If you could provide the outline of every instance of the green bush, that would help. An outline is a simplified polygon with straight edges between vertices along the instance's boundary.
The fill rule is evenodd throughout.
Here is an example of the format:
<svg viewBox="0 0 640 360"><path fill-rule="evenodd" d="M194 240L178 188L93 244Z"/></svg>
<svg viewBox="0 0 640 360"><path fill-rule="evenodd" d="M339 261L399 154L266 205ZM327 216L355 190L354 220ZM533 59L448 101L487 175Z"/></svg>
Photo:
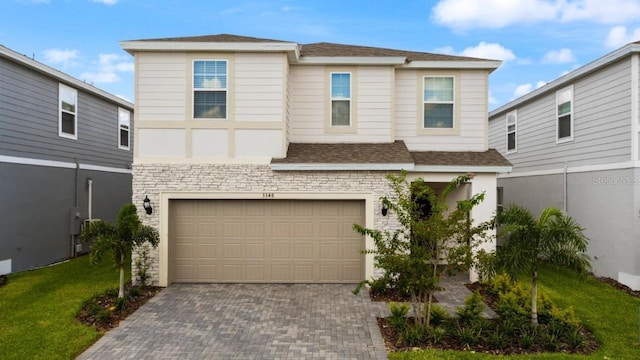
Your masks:
<svg viewBox="0 0 640 360"><path fill-rule="evenodd" d="M116 288L110 288L105 291L105 295L111 298L116 298L118 295L118 291L120 291Z"/></svg>
<svg viewBox="0 0 640 360"><path fill-rule="evenodd" d="M583 347L586 341L585 337L581 330L577 328L574 328L569 331L567 335L567 344L571 350L575 351Z"/></svg>
<svg viewBox="0 0 640 360"><path fill-rule="evenodd" d="M124 298L117 298L114 305L117 311L123 311L126 307L128 302L126 297L122 297Z"/></svg>
<svg viewBox="0 0 640 360"><path fill-rule="evenodd" d="M390 284L389 280L385 277L380 278L368 281L368 284L371 292L375 295L380 295L385 293L390 286Z"/></svg>
<svg viewBox="0 0 640 360"><path fill-rule="evenodd" d="M401 303L391 302L389 305L389 309L391 314L388 319L390 324L398 331L404 329L407 324L406 316L409 310L409 305L406 303Z"/></svg>
<svg viewBox="0 0 640 360"><path fill-rule="evenodd" d="M431 326L437 326L441 324L449 318L447 310L440 306L435 304L433 304L431 308L431 313L430 322Z"/></svg>
<svg viewBox="0 0 640 360"><path fill-rule="evenodd" d="M128 296L134 298L140 296L140 288L138 287L132 287L128 292Z"/></svg>
<svg viewBox="0 0 640 360"><path fill-rule="evenodd" d="M408 324L400 331L399 336L399 341L402 345L407 346L417 346L423 344L426 340L430 338L432 332L430 327L421 324L417 322L416 323Z"/></svg>
<svg viewBox="0 0 640 360"><path fill-rule="evenodd" d="M499 274L494 277L489 283L488 290L489 293L496 296L510 292L514 285L512 281L507 275L503 274Z"/></svg>
<svg viewBox="0 0 640 360"><path fill-rule="evenodd" d="M538 327L533 326L529 324L525 324L521 329L520 347L523 349L529 349L536 342L538 335Z"/></svg>
<svg viewBox="0 0 640 360"><path fill-rule="evenodd" d="M102 309L98 312L97 316L98 320L103 323L109 321L111 317L111 313L109 310L105 309Z"/></svg>
<svg viewBox="0 0 640 360"><path fill-rule="evenodd" d="M437 344L443 343L442 342L446 335L446 331L444 328L440 327L432 327L429 332L428 336L428 340L434 345L439 345Z"/></svg>
<svg viewBox="0 0 640 360"><path fill-rule="evenodd" d="M495 329L489 333L488 340L489 345L491 349L498 350L503 350L506 345L510 337L504 332L500 329Z"/></svg>
<svg viewBox="0 0 640 360"><path fill-rule="evenodd" d="M482 340L483 327L478 323L462 325L460 323L456 323L455 335L462 345L468 348L473 346L481 342Z"/></svg>
<svg viewBox="0 0 640 360"><path fill-rule="evenodd" d="M482 297L478 291L476 291L465 300L465 306L457 309L456 316L459 321L464 324L469 324L478 321L482 319L482 313L484 309L484 305Z"/></svg>

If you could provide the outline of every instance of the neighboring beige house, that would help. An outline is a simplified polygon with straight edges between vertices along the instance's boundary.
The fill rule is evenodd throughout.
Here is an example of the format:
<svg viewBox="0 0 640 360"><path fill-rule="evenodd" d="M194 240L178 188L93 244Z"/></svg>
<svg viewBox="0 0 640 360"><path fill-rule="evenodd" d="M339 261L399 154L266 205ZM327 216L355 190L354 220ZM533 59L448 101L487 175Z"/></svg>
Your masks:
<svg viewBox="0 0 640 360"><path fill-rule="evenodd" d="M391 193L385 175L405 168L413 179L422 177L438 188L460 174L475 173L473 180L454 194L457 200L484 191L487 199L472 214L476 221L488 220L496 209L496 173L510 171L511 166L497 151L488 149L488 75L500 65L498 61L425 53L325 43L309 44L225 35L123 41L120 45L135 57L136 115L134 132L133 199L138 206L146 196L151 202L153 214L139 213L144 222L160 229L160 248L152 254L152 276L161 287L176 282L323 282L354 283L375 276L373 256L361 253L374 244L351 230L354 223L381 229L392 229L398 225L393 214L382 215L380 197Z"/></svg>

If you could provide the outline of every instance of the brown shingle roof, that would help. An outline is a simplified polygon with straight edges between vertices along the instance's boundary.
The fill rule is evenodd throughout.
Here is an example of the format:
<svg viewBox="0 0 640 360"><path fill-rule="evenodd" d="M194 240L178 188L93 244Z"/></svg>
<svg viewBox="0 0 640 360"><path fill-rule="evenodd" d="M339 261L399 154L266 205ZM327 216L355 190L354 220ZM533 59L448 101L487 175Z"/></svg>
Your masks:
<svg viewBox="0 0 640 360"><path fill-rule="evenodd" d="M396 141L393 143L344 143L330 144L308 143L290 143L288 149L286 158L272 160L272 164L385 164L413 164L413 159L403 141Z"/></svg>
<svg viewBox="0 0 640 360"><path fill-rule="evenodd" d="M276 40L260 38L241 36L229 34L218 34L216 35L190 36L191 37L179 37L161 38L149 39L133 40L135 41L170 42L209 42L232 43L258 43L269 42L286 43L289 41Z"/></svg>
<svg viewBox="0 0 640 360"><path fill-rule="evenodd" d="M496 149L490 149L484 152L470 152L472 151L458 152L430 151L422 152L411 152L411 154L415 160L415 165L450 166L512 166L510 162L503 157Z"/></svg>
<svg viewBox="0 0 640 360"><path fill-rule="evenodd" d="M301 56L345 57L406 57L408 61L485 61L485 59L447 55L391 49L373 47L349 45L320 42L322 43L304 44L301 48Z"/></svg>
<svg viewBox="0 0 640 360"><path fill-rule="evenodd" d="M314 57L406 57L408 61L485 61L488 59L483 59L459 56L436 54L374 47L350 45L321 42L300 45L301 51L301 56ZM208 35L184 37L176 37L134 40L132 41L155 42L201 42L224 43L290 43L295 44L295 42L251 37L228 34L219 34L215 35Z"/></svg>

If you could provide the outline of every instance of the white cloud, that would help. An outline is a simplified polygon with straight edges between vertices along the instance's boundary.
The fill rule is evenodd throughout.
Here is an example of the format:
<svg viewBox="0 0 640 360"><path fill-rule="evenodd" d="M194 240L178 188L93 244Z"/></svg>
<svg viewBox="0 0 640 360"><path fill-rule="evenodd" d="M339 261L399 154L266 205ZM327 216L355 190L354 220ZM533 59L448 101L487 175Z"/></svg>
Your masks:
<svg viewBox="0 0 640 360"><path fill-rule="evenodd" d="M134 71L134 64L129 59L117 54L99 54L98 67L97 71L89 71L81 74L81 79L94 83L113 83L118 82L121 80L117 73L126 72L130 72Z"/></svg>
<svg viewBox="0 0 640 360"><path fill-rule="evenodd" d="M527 84L522 84L516 87L515 91L514 92L514 98L517 98L527 94L533 90L534 90L534 86L530 83L525 83ZM542 81L538 81L536 84L535 89L537 89L547 84L546 82Z"/></svg>
<svg viewBox="0 0 640 360"><path fill-rule="evenodd" d="M546 53L542 59L542 63L555 64L561 64L572 63L576 62L576 58L571 49L565 48L557 50L552 50Z"/></svg>
<svg viewBox="0 0 640 360"><path fill-rule="evenodd" d="M48 49L44 51L45 61L50 64L57 65L61 65L65 68L77 65L75 61L79 56L79 50L61 49Z"/></svg>
<svg viewBox="0 0 640 360"><path fill-rule="evenodd" d="M488 59L501 60L505 62L514 60L516 57L511 50L507 49L500 45L496 43L492 43L480 42L477 46L473 47L469 47L463 50L460 55L464 56L481 58Z"/></svg>
<svg viewBox="0 0 640 360"><path fill-rule="evenodd" d="M584 20L607 24L618 23L624 23L628 21L635 21L640 15L640 3L636 0L580 0L578 1L571 1L561 2L562 4L560 19L565 22Z"/></svg>
<svg viewBox="0 0 640 360"><path fill-rule="evenodd" d="M539 21L552 20L557 16L557 6L553 1L535 0L486 0L482 1L474 0L441 0L432 10L432 17L434 21L441 24L455 29L484 28L502 28L517 23L531 23Z"/></svg>
<svg viewBox="0 0 640 360"><path fill-rule="evenodd" d="M534 23L548 21L560 21L564 22L583 21L610 24L634 21L640 16L640 2L635 0L495 0L441 0L433 7L431 16L434 21L450 28L462 30L474 28L490 28L495 29L525 23Z"/></svg>
<svg viewBox="0 0 640 360"><path fill-rule="evenodd" d="M627 32L627 28L624 26L617 26L612 28L609 32L606 40L605 45L610 48L617 48L627 44L628 43L640 40L640 28L637 28L630 32Z"/></svg>
<svg viewBox="0 0 640 360"><path fill-rule="evenodd" d="M102 3L106 5L114 5L119 1L117 0L91 0L94 2L98 3Z"/></svg>
<svg viewBox="0 0 640 360"><path fill-rule="evenodd" d="M435 54L436 53L439 54L454 55L455 53L455 51L453 47L451 46L444 46L446 47L437 48L433 50Z"/></svg>

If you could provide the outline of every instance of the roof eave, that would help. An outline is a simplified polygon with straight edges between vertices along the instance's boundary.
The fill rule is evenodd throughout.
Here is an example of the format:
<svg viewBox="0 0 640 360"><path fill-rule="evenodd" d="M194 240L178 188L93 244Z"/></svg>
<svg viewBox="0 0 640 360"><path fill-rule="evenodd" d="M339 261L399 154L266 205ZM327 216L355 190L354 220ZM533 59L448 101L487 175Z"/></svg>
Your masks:
<svg viewBox="0 0 640 360"><path fill-rule="evenodd" d="M297 61L297 64L302 65L318 65L322 64L337 65L403 65L406 61L406 57L383 57L379 56L373 57L374 56L354 57L341 57L319 56L304 56Z"/></svg>
<svg viewBox="0 0 640 360"><path fill-rule="evenodd" d="M449 173L470 173L468 172L477 173L504 173L512 171L512 166L503 166L497 165L489 166L467 165L416 165L412 171L419 172Z"/></svg>
<svg viewBox="0 0 640 360"><path fill-rule="evenodd" d="M450 60L446 61L424 61L416 60L408 63L403 66L405 68L417 68L440 69L484 69L492 72L500 66L502 62L495 60L489 60L485 61L481 60L475 61Z"/></svg>
<svg viewBox="0 0 640 360"><path fill-rule="evenodd" d="M277 42L207 42L153 41L122 41L118 43L123 49L133 55L135 52L146 51L217 51L250 52L290 52L295 54L296 58L299 58L299 47L297 43Z"/></svg>
<svg viewBox="0 0 640 360"><path fill-rule="evenodd" d="M504 105L494 110L489 113L489 119L500 114L511 110L519 105L527 102L537 97L542 94L565 86L579 78L584 76L625 57L631 54L640 52L640 44L631 43L589 63L567 74L548 83L543 86Z"/></svg>
<svg viewBox="0 0 640 360"><path fill-rule="evenodd" d="M415 164L411 163L270 163L271 170L276 171L337 171L335 170L343 171L347 170L358 171L390 171L413 170Z"/></svg>
<svg viewBox="0 0 640 360"><path fill-rule="evenodd" d="M0 56L14 61L30 68L36 71L47 75L73 87L82 89L94 95L116 103L123 107L130 109L134 109L134 104L124 99L96 87L60 71L54 69L33 59L0 45Z"/></svg>

